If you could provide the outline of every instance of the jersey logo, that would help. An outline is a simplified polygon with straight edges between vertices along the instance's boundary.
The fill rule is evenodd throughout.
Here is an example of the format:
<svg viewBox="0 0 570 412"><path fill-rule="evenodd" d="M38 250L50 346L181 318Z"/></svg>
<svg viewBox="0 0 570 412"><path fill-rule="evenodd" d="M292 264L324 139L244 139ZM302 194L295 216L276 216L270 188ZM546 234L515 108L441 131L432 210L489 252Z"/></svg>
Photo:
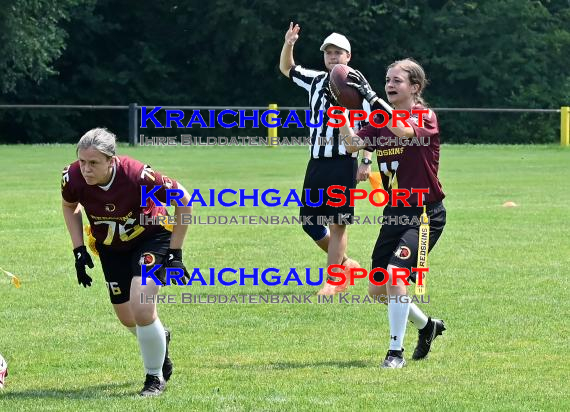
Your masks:
<svg viewBox="0 0 570 412"><path fill-rule="evenodd" d="M146 252L141 255L139 262L139 263L141 266L146 265L154 265L156 259L154 254L147 252Z"/></svg>
<svg viewBox="0 0 570 412"><path fill-rule="evenodd" d="M397 257L403 260L404 260L408 259L411 255L411 251L410 250L407 246L401 246L396 250L397 251L393 254Z"/></svg>
<svg viewBox="0 0 570 412"><path fill-rule="evenodd" d="M104 207L106 212L114 212L116 210L116 206L115 205L111 203L106 203Z"/></svg>
<svg viewBox="0 0 570 412"><path fill-rule="evenodd" d="M147 177L154 182L155 180L154 171L151 167L150 165L144 165L143 169L141 173L141 179L146 179Z"/></svg>

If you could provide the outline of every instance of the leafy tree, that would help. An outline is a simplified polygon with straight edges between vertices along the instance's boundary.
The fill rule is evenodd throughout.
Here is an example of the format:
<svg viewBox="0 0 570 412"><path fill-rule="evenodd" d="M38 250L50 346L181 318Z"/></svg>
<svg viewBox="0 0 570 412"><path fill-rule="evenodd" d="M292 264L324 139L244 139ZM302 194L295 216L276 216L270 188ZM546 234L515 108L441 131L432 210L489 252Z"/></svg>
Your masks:
<svg viewBox="0 0 570 412"><path fill-rule="evenodd" d="M81 0L6 0L0 10L0 74L0 91L5 92L14 91L18 80L28 79L38 83L50 75L57 74L52 66L53 62L62 55L67 35L61 26L61 22L69 19L70 9L79 4Z"/></svg>
<svg viewBox="0 0 570 412"><path fill-rule="evenodd" d="M146 105L239 106L262 106L275 102L282 106L307 106L307 95L279 73L278 64L284 34L290 20L301 24L301 38L295 48L295 61L309 68L323 69L323 58L318 46L331 31L343 32L351 40L353 51L352 65L362 71L377 90L382 92L386 66L395 60L411 56L423 64L431 83L424 95L432 107L495 107L556 108L570 101L570 79L566 72L570 64L570 32L566 23L570 20L570 6L567 1L499 0L461 1L421 0L316 0L309 4L304 1L238 0L234 1L164 0L157 2L94 0L8 0L10 5L0 11L0 39L1 101L6 103L124 105L133 102ZM0 140L25 142L74 141L86 130L96 125L108 126L124 137L127 132L126 111L0 111ZM500 115L441 112L442 138L447 142L544 142L558 140L558 123L555 115ZM159 131L161 135L186 133L209 135L264 134L263 130L177 129ZM293 129L279 132L283 135L300 135L307 132Z"/></svg>

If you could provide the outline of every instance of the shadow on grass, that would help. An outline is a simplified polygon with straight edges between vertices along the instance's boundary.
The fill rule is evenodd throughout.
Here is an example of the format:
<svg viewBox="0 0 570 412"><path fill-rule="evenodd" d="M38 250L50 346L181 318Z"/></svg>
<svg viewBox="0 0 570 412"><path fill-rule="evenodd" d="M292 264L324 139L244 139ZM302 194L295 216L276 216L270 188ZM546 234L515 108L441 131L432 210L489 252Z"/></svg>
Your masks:
<svg viewBox="0 0 570 412"><path fill-rule="evenodd" d="M45 388L16 391L10 391L0 395L0 400L8 400L12 399L16 400L31 399L93 399L116 398L124 398L130 396L134 396L138 393L134 390L131 394L131 389L137 388L135 381L118 384L104 384L71 389L53 388ZM125 388L130 388L126 392Z"/></svg>
<svg viewBox="0 0 570 412"><path fill-rule="evenodd" d="M322 362L282 362L272 363L266 366L267 368L274 369L289 369L312 368L330 367L335 368L365 368L370 367L370 363L365 362L361 361L330 361L328 362L324 361Z"/></svg>
<svg viewBox="0 0 570 412"><path fill-rule="evenodd" d="M329 368L337 368L341 369L350 368L367 368L372 365L368 362L354 360L352 361L338 361L306 362L279 362L264 364L242 364L230 363L213 365L209 365L208 368L213 367L219 369L251 369L274 370L298 369Z"/></svg>

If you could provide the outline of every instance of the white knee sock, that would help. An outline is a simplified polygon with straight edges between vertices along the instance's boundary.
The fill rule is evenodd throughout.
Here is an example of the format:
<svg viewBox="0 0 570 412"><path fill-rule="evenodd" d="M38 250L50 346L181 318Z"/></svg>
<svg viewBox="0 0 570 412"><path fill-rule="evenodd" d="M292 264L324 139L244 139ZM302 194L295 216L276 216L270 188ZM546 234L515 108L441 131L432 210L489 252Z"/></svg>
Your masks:
<svg viewBox="0 0 570 412"><path fill-rule="evenodd" d="M136 327L137 326L132 326L134 327L125 327L135 336L137 336Z"/></svg>
<svg viewBox="0 0 570 412"><path fill-rule="evenodd" d="M145 326L136 325L136 332L141 352L146 373L152 375L162 377L162 366L165 358L166 348L166 341L165 332L161 321L157 318L152 324Z"/></svg>
<svg viewBox="0 0 570 412"><path fill-rule="evenodd" d="M422 311L415 303L410 303L410 306L408 318L414 325L418 330L424 328L427 324L428 318Z"/></svg>
<svg viewBox="0 0 570 412"><path fill-rule="evenodd" d="M395 302L389 299L388 308L388 313L390 329L390 350L402 350L408 315L410 305L409 301L404 303L399 301L399 300Z"/></svg>

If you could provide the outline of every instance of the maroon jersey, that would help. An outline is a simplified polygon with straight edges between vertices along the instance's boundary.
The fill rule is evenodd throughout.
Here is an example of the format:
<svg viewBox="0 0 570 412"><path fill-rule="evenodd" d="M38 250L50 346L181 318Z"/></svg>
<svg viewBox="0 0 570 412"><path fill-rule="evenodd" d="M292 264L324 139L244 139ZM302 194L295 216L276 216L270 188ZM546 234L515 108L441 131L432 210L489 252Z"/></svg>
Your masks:
<svg viewBox="0 0 570 412"><path fill-rule="evenodd" d="M362 138L368 137L373 144L366 149L376 152L383 188L390 193L392 189L429 189L429 194L424 195L424 202L429 203L441 201L445 196L438 178L440 140L437 118L434 112L429 110L427 114L423 113L423 124L421 128L418 124L418 114L413 114L407 122L414 129L417 139L405 139L408 145L401 145L397 143L388 143L386 138L392 138L396 137L387 127L377 128L369 124L356 134ZM407 201L414 206L418 203L416 194L412 194ZM420 105L416 105L411 109L426 109ZM379 123L384 119L380 118L375 120ZM423 145L422 142L427 144L429 140L429 145Z"/></svg>
<svg viewBox="0 0 570 412"><path fill-rule="evenodd" d="M62 196L64 200L70 203L79 202L83 207L90 223L92 233L98 243L106 245L118 250L127 250L134 246L139 240L147 238L162 230L160 225L140 225L140 215L144 213L149 216L168 215L164 206L158 207L148 200L146 207L141 207L141 186L145 185L147 193L156 186L162 186L155 193L155 197L162 202L166 202L166 189L177 189L178 185L176 181L155 171L149 166L126 156L120 156L115 159L113 175L110 183L105 186L87 184L80 171L79 160L64 168L61 186Z"/></svg>

